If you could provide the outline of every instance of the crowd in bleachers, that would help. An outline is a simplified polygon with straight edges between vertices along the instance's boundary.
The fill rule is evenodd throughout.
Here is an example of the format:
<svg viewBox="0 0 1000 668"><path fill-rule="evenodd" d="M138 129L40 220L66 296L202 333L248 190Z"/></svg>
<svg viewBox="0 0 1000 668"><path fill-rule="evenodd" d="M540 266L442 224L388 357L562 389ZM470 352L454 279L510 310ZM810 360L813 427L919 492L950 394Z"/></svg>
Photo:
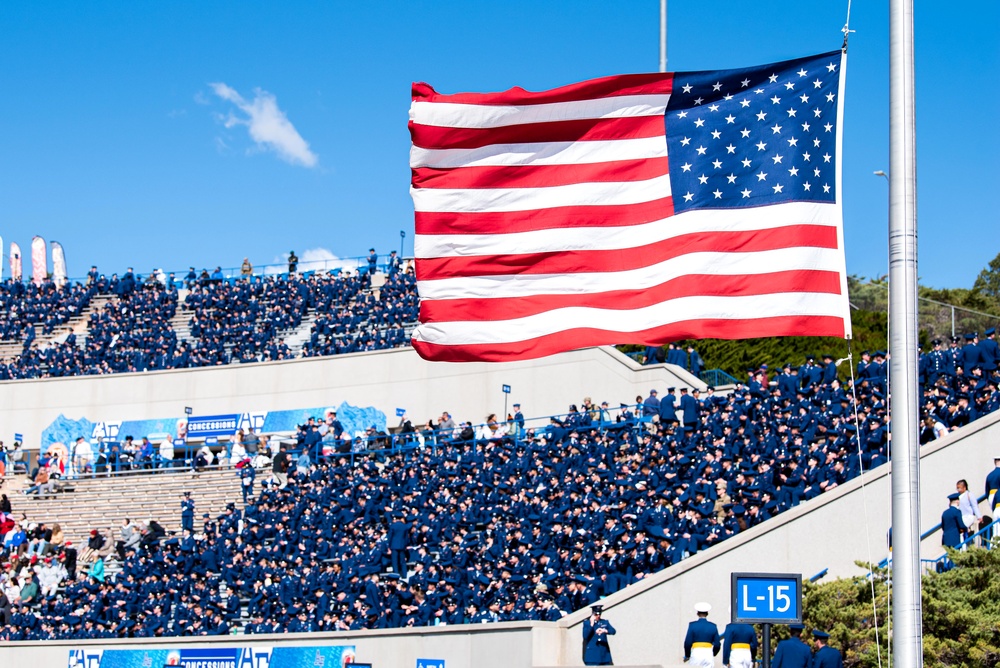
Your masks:
<svg viewBox="0 0 1000 668"><path fill-rule="evenodd" d="M446 413L419 429L403 417L401 432L414 448L345 455L358 450L332 416L301 428L294 453L281 445L266 468L257 469L244 448L231 456L249 492L243 512L234 504L220 517L181 518L191 529L170 537L149 526L139 528L142 539L131 543L122 529L121 573L112 579L92 574L48 588L51 596L36 595L48 566L30 560L30 541L6 545L4 574L11 604L10 620L0 634L10 639L226 634L245 616L245 633L357 629L531 619L554 620L761 523L886 462L888 437L886 355L877 352L858 363L856 387L842 384L832 357L782 369L774 378L757 368L729 394L666 387L615 408L586 399L544 425L532 426L517 407L507 420L491 415L483 425L455 421ZM969 373L947 372L924 378L922 413L931 422L930 441L1000 408L996 354L978 355ZM369 429L367 447L384 446L388 436ZM27 587L32 603L19 602L17 588Z"/></svg>
<svg viewBox="0 0 1000 668"><path fill-rule="evenodd" d="M5 281L0 286L0 340L11 341L23 341L26 347L32 343L39 327L43 335L50 335L61 325L80 314L96 291L96 287L91 285L84 286L77 283L60 287L50 280L38 285L16 281Z"/></svg>
<svg viewBox="0 0 1000 668"><path fill-rule="evenodd" d="M339 273L311 272L263 276L249 275L225 280L219 271L182 281L158 272L140 279L131 270L109 278L92 268L85 284L73 283L60 287L50 282L40 286L9 280L0 285L0 304L5 308L0 320L0 339L24 341L21 352L0 362L0 380L99 374L219 365L293 358L293 352L284 340L312 313L316 319L300 355L315 356L408 346L405 327L417 320L418 301L413 273L396 262L388 264L385 286L372 291L371 270ZM36 325L44 336L55 333L72 318L80 315L95 295L109 295L113 298L89 317L85 341L70 330L43 343L36 342ZM186 315L191 337L179 337L171 322L178 309ZM183 300L179 300L178 288L189 290Z"/></svg>

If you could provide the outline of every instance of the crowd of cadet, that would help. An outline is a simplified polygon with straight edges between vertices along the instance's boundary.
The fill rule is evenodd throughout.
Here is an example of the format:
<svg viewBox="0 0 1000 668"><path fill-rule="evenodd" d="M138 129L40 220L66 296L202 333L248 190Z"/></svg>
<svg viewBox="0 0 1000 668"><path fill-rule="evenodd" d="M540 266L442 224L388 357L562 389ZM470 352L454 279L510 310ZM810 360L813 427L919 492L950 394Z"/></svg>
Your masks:
<svg viewBox="0 0 1000 668"><path fill-rule="evenodd" d="M248 487L244 511L233 505L221 517L205 517L195 526L194 498L185 500L181 535L149 538L121 552L122 572L105 582L89 576L69 582L55 595L27 605L11 599L12 622L1 633L8 638L121 637L229 632L246 611L245 633L400 627L532 619L552 621L757 525L887 461L886 376L876 367L885 356L877 352L859 371L856 387L840 383L832 356L785 368L773 379L760 367L729 394L670 387L613 410L587 399L542 427L529 428L518 404L508 421L492 419L477 429L444 415L412 433L414 448L350 456L326 447L323 438L302 439L302 453L280 446L268 469L257 471L244 461L238 470ZM987 360L966 373L942 374L923 388L922 410L934 421L934 438L998 408L997 373ZM37 574L20 547L8 553L7 573L33 580Z"/></svg>
<svg viewBox="0 0 1000 668"><path fill-rule="evenodd" d="M154 274L140 281L131 270L108 278L92 269L85 285L74 283L60 287L48 281L40 287L12 280L0 284L0 302L5 312L0 324L0 338L23 341L21 354L0 361L0 380L102 374L207 366L293 358L293 354L284 340L312 313L316 319L301 355L316 356L408 346L405 327L416 321L419 307L413 270L394 262L378 294L371 289L371 272L316 273L269 276L250 276L229 280L190 280L188 296L179 301L177 286L186 283ZM90 315L85 338L64 326L71 318L79 316L98 295L111 296L109 301ZM179 337L171 321L179 311L189 328L189 337ZM58 334L42 343L37 341L39 326L43 336Z"/></svg>

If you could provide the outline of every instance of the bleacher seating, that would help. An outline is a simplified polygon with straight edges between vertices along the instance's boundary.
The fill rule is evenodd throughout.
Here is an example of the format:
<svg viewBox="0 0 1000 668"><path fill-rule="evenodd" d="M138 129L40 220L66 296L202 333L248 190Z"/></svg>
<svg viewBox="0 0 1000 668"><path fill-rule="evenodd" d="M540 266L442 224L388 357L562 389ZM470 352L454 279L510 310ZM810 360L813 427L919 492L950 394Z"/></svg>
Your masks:
<svg viewBox="0 0 1000 668"><path fill-rule="evenodd" d="M395 266L375 288L370 272L313 272L220 279L206 278L185 283L154 274L141 280L131 272L109 278L92 271L86 285L75 283L60 287L48 282L41 286L8 280L0 286L0 304L5 309L0 324L0 340L10 341L0 352L0 380L101 374L210 366L384 349L409 345L406 328L417 321L418 301L412 271L402 274ZM303 346L288 345L293 338L304 342Z"/></svg>
<svg viewBox="0 0 1000 668"><path fill-rule="evenodd" d="M255 489L243 511L227 509L196 537L176 536L126 557L120 574L101 584L92 578L68 585L61 595L32 606L15 606L14 619L0 634L14 638L223 634L239 621L245 633L356 629L532 619L553 620L757 525L887 461L886 378L881 367L860 369L856 388L842 387L832 367L809 363L769 380L761 370L727 396L683 397L674 409L660 397L612 413L591 404L521 432L519 422L447 425L419 432L404 424L408 448L324 457L324 441L315 439L293 459L287 487L276 486L269 467L228 470L231 485L251 478ZM941 376L923 390L927 442L1000 408L996 370L967 376ZM154 518L173 529L181 512L175 488ZM8 575L32 574L32 564L21 561L7 568ZM216 481L190 480L196 494ZM385 434L369 434L368 444L385 444Z"/></svg>

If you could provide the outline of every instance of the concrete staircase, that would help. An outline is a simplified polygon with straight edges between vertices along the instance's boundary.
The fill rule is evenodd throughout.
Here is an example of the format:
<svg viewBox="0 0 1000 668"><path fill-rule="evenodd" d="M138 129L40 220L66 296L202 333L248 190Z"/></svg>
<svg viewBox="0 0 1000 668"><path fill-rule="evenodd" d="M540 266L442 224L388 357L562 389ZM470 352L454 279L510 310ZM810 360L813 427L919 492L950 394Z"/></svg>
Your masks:
<svg viewBox="0 0 1000 668"><path fill-rule="evenodd" d="M64 487L73 489L46 499L14 492L24 481L17 481L3 489L11 499L16 518L24 513L30 522L59 523L67 539L78 545L86 543L90 529L111 530L111 536L117 540L117 530L124 518L129 517L134 523L154 519L168 531L180 531L180 503L184 491L190 491L195 502L195 528L202 524L202 514L207 512L214 518L223 512L227 503L234 502L239 509L243 507L240 480L235 469L227 468L196 473L186 469L92 477L63 481Z"/></svg>
<svg viewBox="0 0 1000 668"><path fill-rule="evenodd" d="M47 335L39 334L32 345L32 349L43 349L47 348L55 343L59 343L65 340L68 327L77 337L77 347L85 347L89 319L91 315L104 307L115 296L102 294L93 296L89 303L78 316L72 318L65 324L57 328L55 332ZM13 359L21 354L23 347L23 340L15 341L0 341L0 359Z"/></svg>

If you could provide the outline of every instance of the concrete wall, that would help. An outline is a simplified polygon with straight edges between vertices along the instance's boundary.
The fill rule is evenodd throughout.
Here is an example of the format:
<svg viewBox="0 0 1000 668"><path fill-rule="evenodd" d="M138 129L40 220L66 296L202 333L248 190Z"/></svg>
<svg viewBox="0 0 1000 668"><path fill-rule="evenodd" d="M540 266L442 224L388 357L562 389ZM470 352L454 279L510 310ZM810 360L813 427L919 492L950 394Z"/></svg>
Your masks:
<svg viewBox="0 0 1000 668"><path fill-rule="evenodd" d="M730 618L730 575L734 572L775 572L802 573L804 580L829 567L828 579L866 573L853 563L857 560L878 562L885 558L890 502L890 466L883 466L861 479L854 480L720 545L686 560L604 600L605 616L619 631L611 643L615 664L655 663L681 667L682 649L687 623L695 618L694 604L705 600L714 607L710 619L723 628ZM937 525L959 478L968 478L971 490L980 496L987 473L992 470L1000 439L1000 414L991 415L921 450L921 531ZM563 650L564 656L579 656L583 623L588 611L580 611L560 621L569 627ZM938 558L943 552L939 533L923 542L921 558Z"/></svg>
<svg viewBox="0 0 1000 668"><path fill-rule="evenodd" d="M511 403L520 401L525 417L565 413L570 403L579 403L587 395L598 403L607 399L612 407L632 402L638 394L645 397L654 386L662 393L667 386L705 387L703 383L681 368L666 364L644 367L609 346L576 351L525 362L456 364L423 361L411 348L319 358L185 370L0 382L0 439L10 442L14 432L25 434L27 448L37 448L41 432L61 413L71 419L85 417L93 421L182 417L185 405L193 408L196 415L322 407L346 401L357 406L373 406L385 412L391 427L396 425L395 408L405 408L414 424L423 423L447 410L457 419L482 423L489 412L501 413L504 407L503 384L512 385Z"/></svg>
<svg viewBox="0 0 1000 668"><path fill-rule="evenodd" d="M84 654L92 656L105 649L169 649L209 647L244 647L267 648L281 646L352 645L356 646L356 662L370 663L377 668L415 668L418 658L445 660L447 668L528 668L541 665L560 665L558 637L562 632L556 623L530 622L454 627L429 627L417 630L394 629L324 634L287 634L279 636L241 636L231 639L203 638L169 638L153 641L119 640L0 644L0 666L11 667L42 666L56 668L67 666L71 650L84 650ZM93 658L77 668L98 668Z"/></svg>

